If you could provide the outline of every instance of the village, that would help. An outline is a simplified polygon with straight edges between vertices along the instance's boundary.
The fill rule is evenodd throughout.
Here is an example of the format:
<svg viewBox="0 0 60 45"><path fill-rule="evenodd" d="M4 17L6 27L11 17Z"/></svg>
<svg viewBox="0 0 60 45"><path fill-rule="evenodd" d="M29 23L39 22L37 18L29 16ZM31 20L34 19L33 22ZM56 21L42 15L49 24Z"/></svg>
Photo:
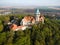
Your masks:
<svg viewBox="0 0 60 45"><path fill-rule="evenodd" d="M7 24L11 30L15 31L22 30L26 30L26 28L31 28L32 25L37 24L40 22L43 24L44 24L44 20L45 18L43 14L42 16L39 9L36 9L36 11L35 16L28 15L24 17L23 18L21 21L21 22L16 21L19 19L16 17L12 16L13 20L12 18ZM21 25L16 24L19 23Z"/></svg>

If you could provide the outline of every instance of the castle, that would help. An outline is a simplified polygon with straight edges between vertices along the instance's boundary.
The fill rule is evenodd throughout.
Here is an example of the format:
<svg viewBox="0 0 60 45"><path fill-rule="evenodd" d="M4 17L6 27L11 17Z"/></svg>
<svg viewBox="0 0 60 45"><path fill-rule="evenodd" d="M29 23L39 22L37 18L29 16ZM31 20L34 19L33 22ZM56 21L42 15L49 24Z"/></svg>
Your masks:
<svg viewBox="0 0 60 45"><path fill-rule="evenodd" d="M29 15L24 17L21 21L20 24L20 26L17 26L14 21L14 23L11 23L15 20L12 20L12 21L8 23L8 25L11 24L10 29L14 31L23 30L24 30L30 26L33 26L31 25L36 24L40 22L44 24L44 16L40 14L40 10L38 9L37 8L35 15L36 16L29 16Z"/></svg>

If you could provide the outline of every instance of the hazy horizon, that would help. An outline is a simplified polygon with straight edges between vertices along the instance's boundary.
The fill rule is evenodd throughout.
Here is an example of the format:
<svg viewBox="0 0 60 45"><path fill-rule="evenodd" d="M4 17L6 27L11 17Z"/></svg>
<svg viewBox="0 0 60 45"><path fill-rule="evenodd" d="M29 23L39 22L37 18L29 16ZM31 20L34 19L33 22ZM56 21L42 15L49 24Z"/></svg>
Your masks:
<svg viewBox="0 0 60 45"><path fill-rule="evenodd" d="M0 7L4 7L5 6L9 7L18 6L60 6L60 0L0 0Z"/></svg>

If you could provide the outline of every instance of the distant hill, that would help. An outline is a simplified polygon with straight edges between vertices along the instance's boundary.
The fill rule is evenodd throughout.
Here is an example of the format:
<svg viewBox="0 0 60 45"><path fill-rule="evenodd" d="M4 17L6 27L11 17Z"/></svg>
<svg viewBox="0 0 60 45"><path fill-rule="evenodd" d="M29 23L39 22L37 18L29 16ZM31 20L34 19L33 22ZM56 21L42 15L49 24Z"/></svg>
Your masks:
<svg viewBox="0 0 60 45"><path fill-rule="evenodd" d="M52 6L54 7L49 7L49 8L57 10L60 10L60 6Z"/></svg>

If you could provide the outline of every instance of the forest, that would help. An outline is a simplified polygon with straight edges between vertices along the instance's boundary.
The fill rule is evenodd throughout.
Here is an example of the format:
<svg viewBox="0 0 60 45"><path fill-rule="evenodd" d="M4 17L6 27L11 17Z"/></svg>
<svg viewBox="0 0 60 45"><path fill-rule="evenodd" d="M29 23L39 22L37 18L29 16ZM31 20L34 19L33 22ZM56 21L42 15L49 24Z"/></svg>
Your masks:
<svg viewBox="0 0 60 45"><path fill-rule="evenodd" d="M10 20L10 16L13 16L11 15L1 15L0 18L0 45L60 45L60 20L57 20L53 19L53 20L46 17L45 16L45 20L44 24L40 23L36 25L36 24L31 27L33 28L29 29L27 28L26 30L22 31L23 30L19 31L14 31L6 29L9 28L5 26L7 25L3 23L3 21L7 21ZM16 16L21 20L25 15L20 15L22 14L18 15L13 15Z"/></svg>

